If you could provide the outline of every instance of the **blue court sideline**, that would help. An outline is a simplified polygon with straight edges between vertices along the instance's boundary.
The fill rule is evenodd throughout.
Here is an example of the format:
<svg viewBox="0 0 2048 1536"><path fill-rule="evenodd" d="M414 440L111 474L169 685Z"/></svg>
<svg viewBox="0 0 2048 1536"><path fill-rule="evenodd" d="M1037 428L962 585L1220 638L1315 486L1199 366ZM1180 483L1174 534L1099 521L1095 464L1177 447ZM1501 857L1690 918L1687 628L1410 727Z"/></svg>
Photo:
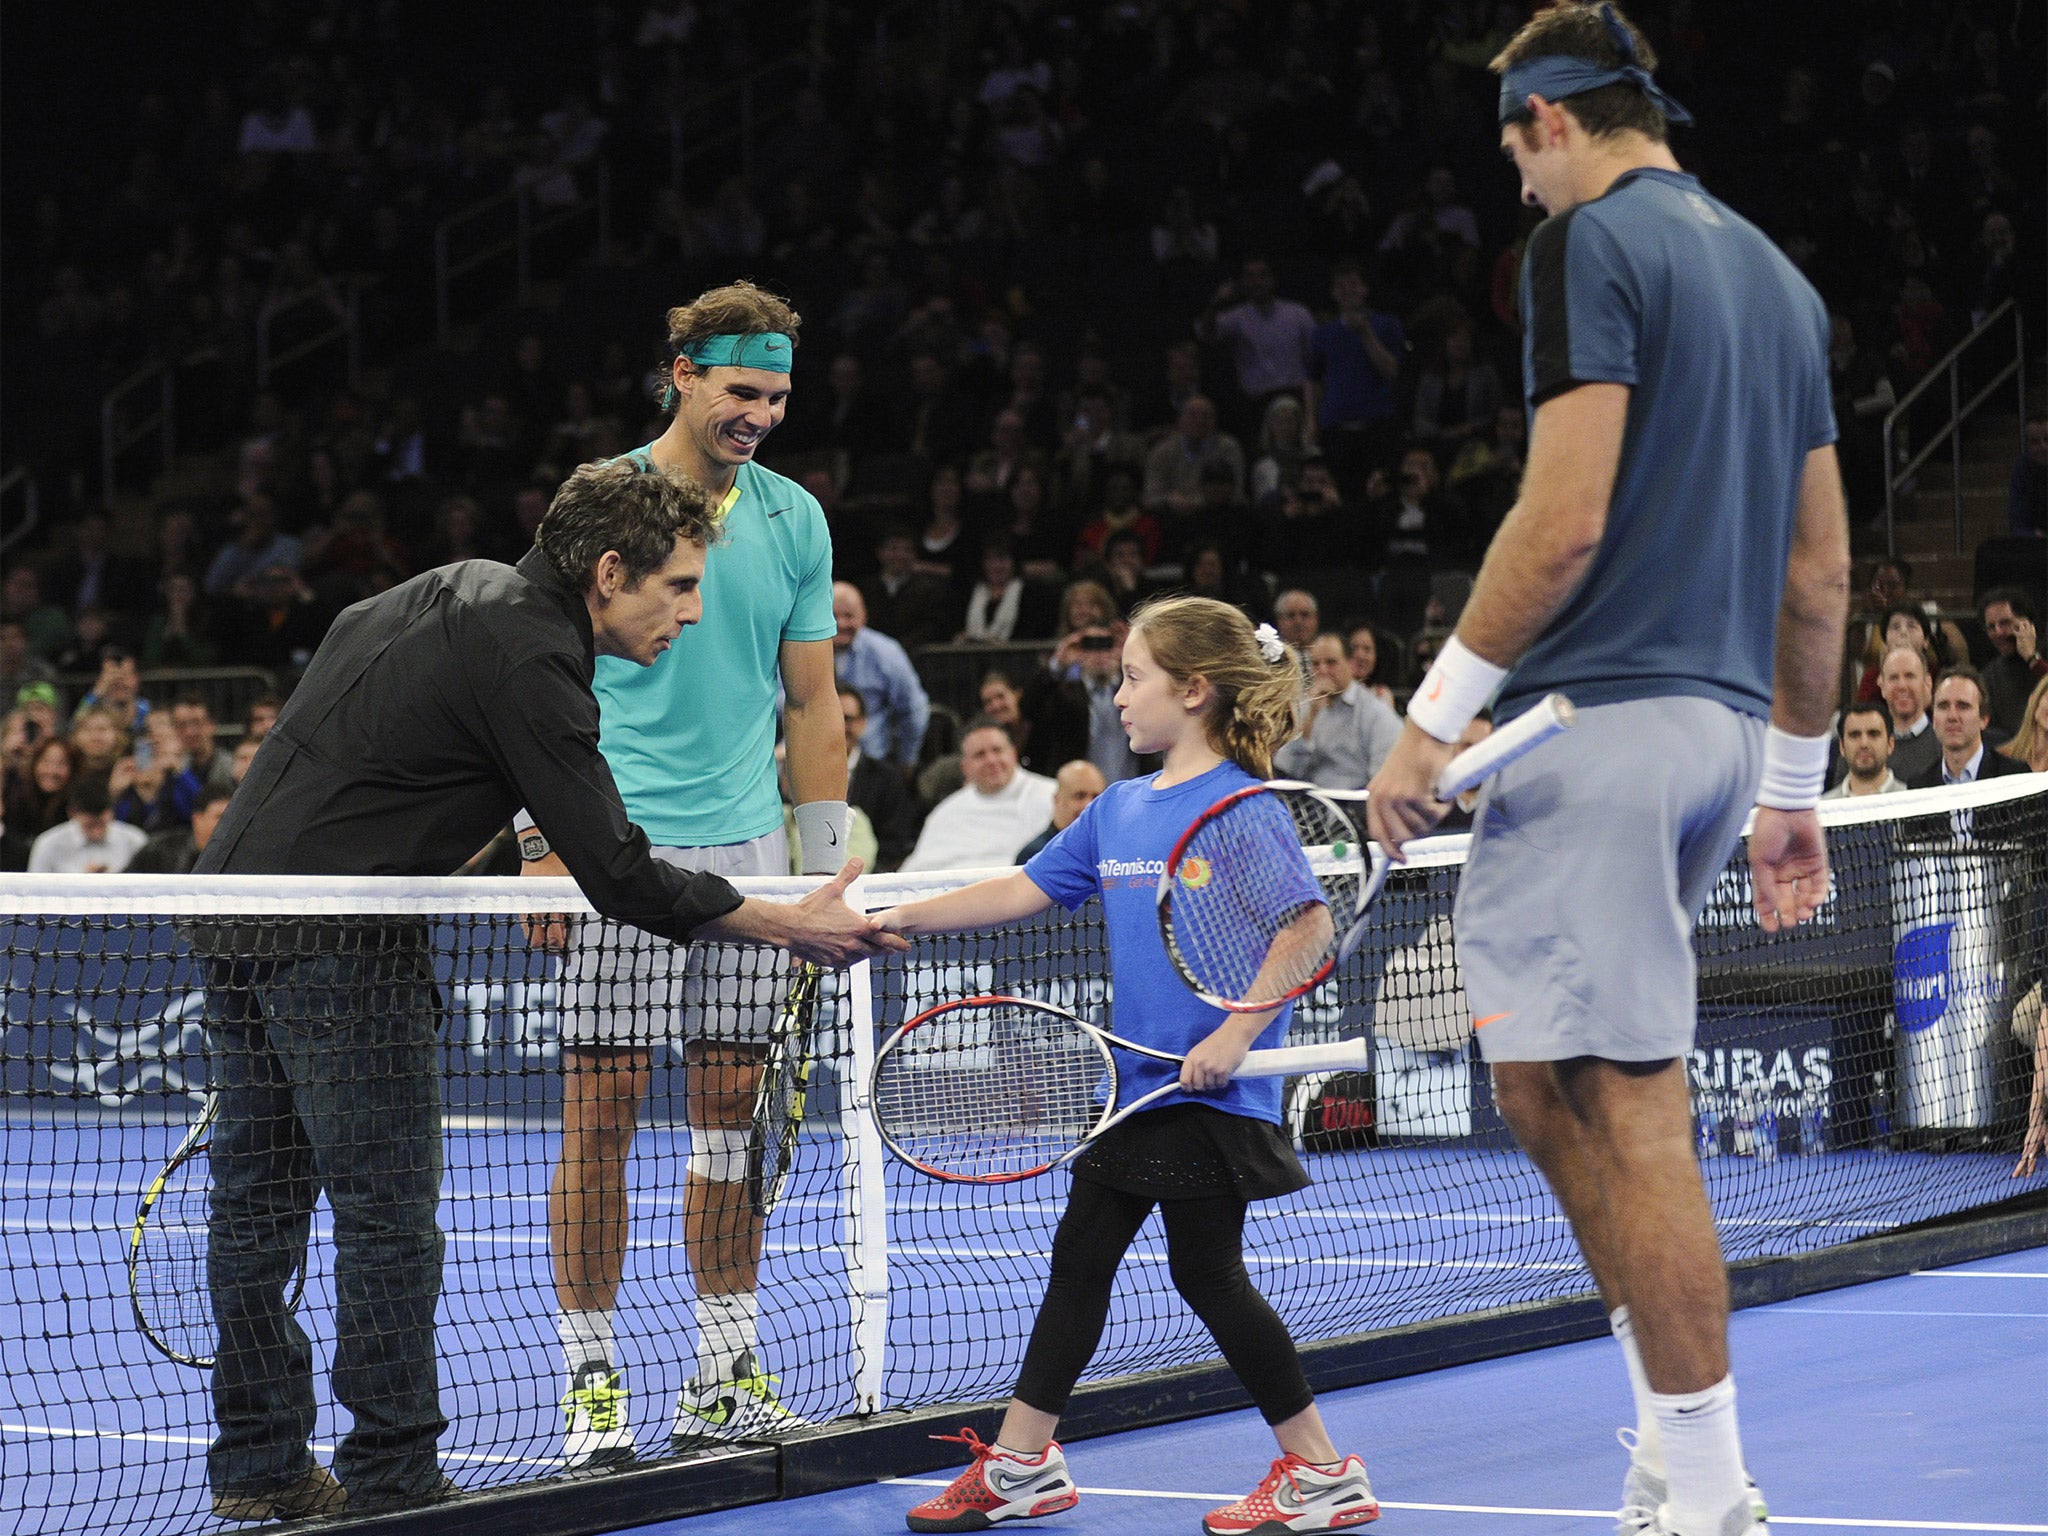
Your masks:
<svg viewBox="0 0 2048 1536"><path fill-rule="evenodd" d="M1914 1531L2048 1533L2048 1248L1740 1311L1732 1325L1741 1418L1749 1462L1772 1506L1774 1530L1859 1533ZM1339 1446L1366 1454L1385 1511L1371 1531L1432 1536L1591 1536L1609 1529L1625 1455L1612 1437L1630 1409L1617 1349L1602 1339L1332 1394L1321 1401ZM1251 1487L1273 1454L1270 1436L1252 1411L1076 1443L1068 1456L1085 1494L1079 1509L1053 1519L1003 1527L1086 1536L1197 1531L1203 1510ZM902 1512L945 1478L944 1474L642 1527L639 1536L757 1536L794 1531L866 1536L903 1531Z"/></svg>

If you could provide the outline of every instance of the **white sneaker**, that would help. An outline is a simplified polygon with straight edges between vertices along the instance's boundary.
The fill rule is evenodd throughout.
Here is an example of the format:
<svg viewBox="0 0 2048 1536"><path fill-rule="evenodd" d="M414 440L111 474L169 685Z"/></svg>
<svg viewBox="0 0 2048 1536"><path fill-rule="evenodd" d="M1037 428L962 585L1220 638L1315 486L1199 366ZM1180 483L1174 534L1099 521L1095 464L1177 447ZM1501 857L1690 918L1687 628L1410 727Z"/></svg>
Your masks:
<svg viewBox="0 0 2048 1536"><path fill-rule="evenodd" d="M1626 1474L1615 1528L1616 1536L1668 1536L1656 1522L1668 1495L1667 1481L1663 1476L1650 1472L1633 1455L1637 1442L1634 1428L1621 1428L1616 1436L1631 1453L1631 1460ZM1767 1532L1768 1506L1753 1478L1744 1471L1745 1486L1749 1495L1752 1530Z"/></svg>
<svg viewBox="0 0 2048 1536"><path fill-rule="evenodd" d="M971 1427L957 1435L931 1437L966 1445L972 1454L971 1464L943 1491L906 1512L907 1528L921 1533L982 1530L1007 1519L1041 1517L1074 1508L1079 1496L1058 1443L1052 1443L1036 1457L1026 1457L984 1443Z"/></svg>
<svg viewBox="0 0 2048 1536"><path fill-rule="evenodd" d="M626 1408L627 1390L619 1386L619 1374L605 1361L587 1362L572 1378L561 1404L566 1422L562 1463L567 1471L627 1464L636 1458Z"/></svg>
<svg viewBox="0 0 2048 1536"><path fill-rule="evenodd" d="M734 1363L734 1379L706 1384L692 1378L678 1394L671 1436L672 1448L679 1453L713 1443L743 1440L774 1439L804 1425L806 1421L783 1406L774 1388L778 1378L761 1371L752 1351L747 1351Z"/></svg>
<svg viewBox="0 0 2048 1536"><path fill-rule="evenodd" d="M1203 1528L1211 1536L1278 1536L1282 1533L1297 1533L1301 1536L1342 1531L1364 1525L1378 1518L1381 1509L1372 1491L1362 1458L1355 1455L1344 1458L1335 1471L1327 1471L1290 1453L1274 1461L1262 1482L1244 1498L1204 1515Z"/></svg>

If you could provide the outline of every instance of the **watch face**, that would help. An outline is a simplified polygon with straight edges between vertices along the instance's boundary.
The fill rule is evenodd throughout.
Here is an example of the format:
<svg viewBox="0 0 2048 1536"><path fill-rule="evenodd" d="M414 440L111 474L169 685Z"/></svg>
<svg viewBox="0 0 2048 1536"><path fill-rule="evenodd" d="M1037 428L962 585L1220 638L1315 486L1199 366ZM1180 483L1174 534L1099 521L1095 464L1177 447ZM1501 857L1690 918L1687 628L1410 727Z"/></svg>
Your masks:
<svg viewBox="0 0 2048 1536"><path fill-rule="evenodd" d="M536 861L546 856L551 849L544 836L535 828L519 835L519 848L522 860L529 862Z"/></svg>

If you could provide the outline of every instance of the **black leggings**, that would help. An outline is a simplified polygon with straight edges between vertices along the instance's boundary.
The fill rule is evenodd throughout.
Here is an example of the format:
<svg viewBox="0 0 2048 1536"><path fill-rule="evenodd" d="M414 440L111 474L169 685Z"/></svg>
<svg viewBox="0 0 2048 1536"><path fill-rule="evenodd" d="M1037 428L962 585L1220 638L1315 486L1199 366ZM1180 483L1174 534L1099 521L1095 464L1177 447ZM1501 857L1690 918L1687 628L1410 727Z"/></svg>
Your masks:
<svg viewBox="0 0 2048 1536"><path fill-rule="evenodd" d="M1055 1416L1065 1411L1073 1387L1098 1346L1106 1322L1115 1272L1155 1202L1161 1206L1167 1235L1170 1272L1175 1288L1205 1325L1269 1424L1278 1424L1304 1411L1314 1401L1293 1342L1280 1318L1253 1285L1242 1260L1242 1232L1247 1204L1234 1194L1163 1200L1122 1193L1085 1179L1076 1179L1053 1245L1051 1272L1014 1395L1026 1405Z"/></svg>

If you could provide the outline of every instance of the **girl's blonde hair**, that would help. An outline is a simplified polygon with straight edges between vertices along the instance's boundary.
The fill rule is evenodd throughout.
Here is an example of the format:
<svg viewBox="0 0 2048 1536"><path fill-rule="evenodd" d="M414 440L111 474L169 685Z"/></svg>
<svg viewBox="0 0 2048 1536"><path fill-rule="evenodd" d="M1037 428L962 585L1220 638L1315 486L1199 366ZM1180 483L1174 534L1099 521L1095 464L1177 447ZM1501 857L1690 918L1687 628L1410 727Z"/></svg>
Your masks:
<svg viewBox="0 0 2048 1536"><path fill-rule="evenodd" d="M1132 633L1141 633L1155 662L1182 687L1198 676L1209 683L1212 696L1204 719L1210 739L1221 752L1257 778L1271 777L1273 753L1297 733L1296 705L1304 684L1298 654L1277 639L1278 660L1266 660L1251 622L1239 608L1210 598L1179 596L1154 599L1143 604L1131 618Z"/></svg>
<svg viewBox="0 0 2048 1536"><path fill-rule="evenodd" d="M2000 749L2005 755L2030 765L2040 732L2036 720L2043 697L2048 694L2048 677L2044 677L2033 689L2027 701L2023 718L2011 741Z"/></svg>

